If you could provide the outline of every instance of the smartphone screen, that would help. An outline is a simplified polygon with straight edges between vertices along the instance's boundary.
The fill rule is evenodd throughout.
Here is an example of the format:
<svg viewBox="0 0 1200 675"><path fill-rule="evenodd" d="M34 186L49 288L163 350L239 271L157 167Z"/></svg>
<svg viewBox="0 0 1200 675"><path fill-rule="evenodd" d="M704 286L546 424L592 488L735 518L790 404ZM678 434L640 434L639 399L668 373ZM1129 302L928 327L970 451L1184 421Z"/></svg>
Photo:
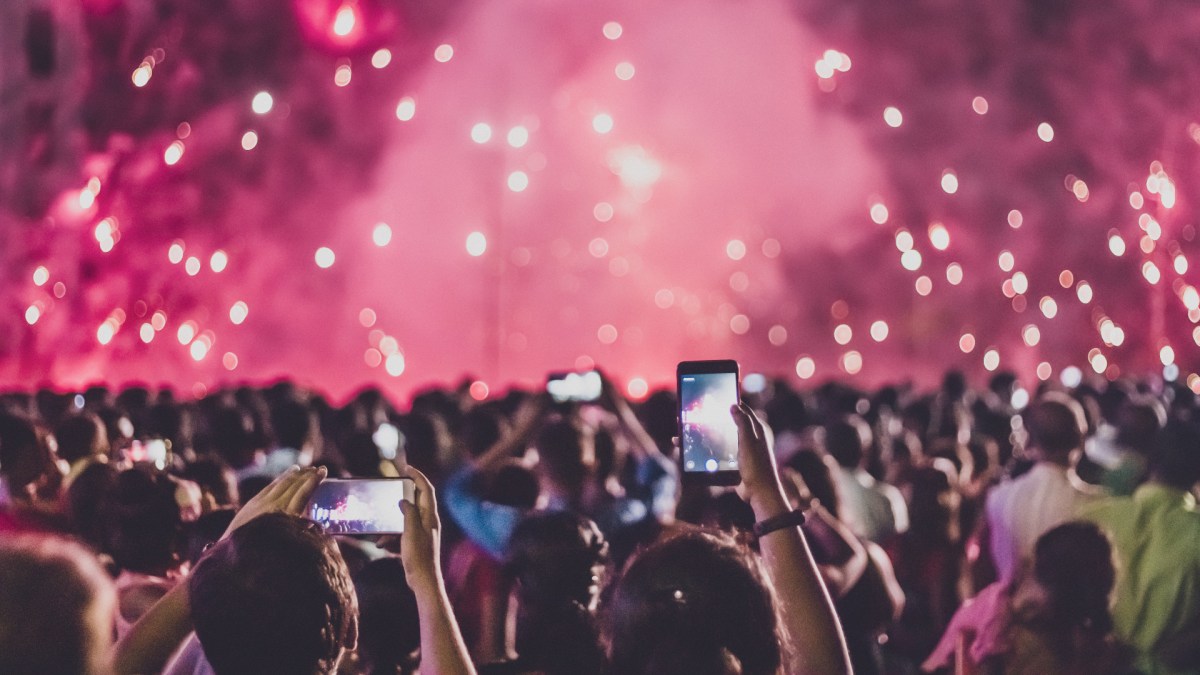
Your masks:
<svg viewBox="0 0 1200 675"><path fill-rule="evenodd" d="M152 439L144 441L136 440L132 441L128 454L130 460L134 462L151 462L158 470L164 470L167 466L169 458L169 449L167 441L163 439Z"/></svg>
<svg viewBox="0 0 1200 675"><path fill-rule="evenodd" d="M730 484L738 483L738 428L730 410L739 400L739 380L736 362L729 361L681 362L678 373L680 436L683 471L687 477L707 476L707 482Z"/></svg>
<svg viewBox="0 0 1200 675"><path fill-rule="evenodd" d="M330 534L398 534L404 532L404 517L399 504L402 499L412 501L414 490L413 480L405 478L385 479L325 479L316 489L310 502L307 515L310 519L319 524Z"/></svg>
<svg viewBox="0 0 1200 675"><path fill-rule="evenodd" d="M547 380L547 391L556 403L579 402L592 402L598 399L602 392L603 383L599 372L595 371L575 372L551 374Z"/></svg>

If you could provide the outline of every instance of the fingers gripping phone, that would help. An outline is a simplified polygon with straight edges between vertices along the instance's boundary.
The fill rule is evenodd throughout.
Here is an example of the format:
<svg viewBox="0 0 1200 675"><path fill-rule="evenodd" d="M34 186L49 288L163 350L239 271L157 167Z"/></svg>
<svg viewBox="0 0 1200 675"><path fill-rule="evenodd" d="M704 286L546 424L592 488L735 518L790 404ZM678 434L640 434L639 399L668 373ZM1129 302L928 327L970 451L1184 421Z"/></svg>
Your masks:
<svg viewBox="0 0 1200 675"><path fill-rule="evenodd" d="M740 481L738 462L738 428L730 408L740 402L739 366L735 360L715 360L711 361L686 361L678 364L677 377L682 474L685 481L714 485L737 485Z"/></svg>
<svg viewBox="0 0 1200 675"><path fill-rule="evenodd" d="M415 483L411 478L386 478L382 479L326 479L318 485L310 501L307 512L308 517L319 524L330 534L399 534L404 532L404 517L400 507L400 500L414 501Z"/></svg>

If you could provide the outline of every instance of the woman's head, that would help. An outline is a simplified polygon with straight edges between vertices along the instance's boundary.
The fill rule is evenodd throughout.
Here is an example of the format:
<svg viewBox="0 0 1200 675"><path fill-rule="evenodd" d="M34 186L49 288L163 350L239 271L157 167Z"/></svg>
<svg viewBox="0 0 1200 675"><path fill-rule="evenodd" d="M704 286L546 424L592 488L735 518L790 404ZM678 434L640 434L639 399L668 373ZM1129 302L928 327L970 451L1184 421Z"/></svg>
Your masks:
<svg viewBox="0 0 1200 675"><path fill-rule="evenodd" d="M176 499L177 484L167 475L147 466L138 466L120 473L102 505L106 537L106 550L121 569L150 574L162 574L178 566L181 535L183 526L181 509Z"/></svg>
<svg viewBox="0 0 1200 675"><path fill-rule="evenodd" d="M1115 582L1115 569L1110 542L1105 535L1095 524L1083 522L1071 522L1057 526L1041 536L1035 545L1033 575L1038 584L1046 591L1048 602L1043 620L1061 629L1082 628L1102 633L1111 629L1111 617L1109 609L1109 597Z"/></svg>
<svg viewBox="0 0 1200 675"><path fill-rule="evenodd" d="M782 664L774 599L756 560L750 552L726 534L697 530L690 530L653 545L636 555L617 582L605 612L604 630L613 671L630 675L701 675L735 673L747 675L774 675Z"/></svg>

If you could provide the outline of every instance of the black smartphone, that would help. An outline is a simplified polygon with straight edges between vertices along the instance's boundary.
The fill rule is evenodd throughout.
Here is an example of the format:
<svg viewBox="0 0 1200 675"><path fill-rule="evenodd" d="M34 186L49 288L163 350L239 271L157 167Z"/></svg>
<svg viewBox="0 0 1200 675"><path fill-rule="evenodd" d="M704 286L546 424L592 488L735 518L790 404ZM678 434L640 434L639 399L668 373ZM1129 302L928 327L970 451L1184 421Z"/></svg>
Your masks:
<svg viewBox="0 0 1200 675"><path fill-rule="evenodd" d="M594 402L600 398L602 391L603 384L601 376L597 370L582 372L570 372L552 373L548 376L546 389L556 403L583 402Z"/></svg>
<svg viewBox="0 0 1200 675"><path fill-rule="evenodd" d="M678 417L682 475L686 481L715 485L737 485L740 481L738 458L738 427L730 409L740 401L739 364L733 360L713 360L709 361L686 361L678 364L677 371Z"/></svg>
<svg viewBox="0 0 1200 675"><path fill-rule="evenodd" d="M307 516L320 525L330 534L401 534L404 530L404 517L399 504L401 500L414 501L415 483L411 478L383 478L379 479L326 479L317 486L307 509Z"/></svg>

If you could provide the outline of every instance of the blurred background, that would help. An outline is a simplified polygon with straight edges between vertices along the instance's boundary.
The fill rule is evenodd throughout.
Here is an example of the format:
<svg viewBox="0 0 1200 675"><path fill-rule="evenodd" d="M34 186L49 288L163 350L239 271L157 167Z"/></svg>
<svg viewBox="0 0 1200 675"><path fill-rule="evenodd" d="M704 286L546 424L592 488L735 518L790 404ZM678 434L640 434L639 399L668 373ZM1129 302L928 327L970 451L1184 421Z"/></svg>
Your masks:
<svg viewBox="0 0 1200 675"><path fill-rule="evenodd" d="M1007 370L1029 383L1155 373L1200 391L1200 272L1193 197L1200 186L1200 7L1178 1L1044 1L692 0L688 2L494 0L5 0L0 12L0 387L143 382L201 395L223 384L288 377L340 397L371 383L402 399L431 382L474 381L473 394L539 382L547 371L605 367L634 399L669 381L679 359L734 357L749 372L785 373L797 380L934 383L950 367L978 379Z"/></svg>

